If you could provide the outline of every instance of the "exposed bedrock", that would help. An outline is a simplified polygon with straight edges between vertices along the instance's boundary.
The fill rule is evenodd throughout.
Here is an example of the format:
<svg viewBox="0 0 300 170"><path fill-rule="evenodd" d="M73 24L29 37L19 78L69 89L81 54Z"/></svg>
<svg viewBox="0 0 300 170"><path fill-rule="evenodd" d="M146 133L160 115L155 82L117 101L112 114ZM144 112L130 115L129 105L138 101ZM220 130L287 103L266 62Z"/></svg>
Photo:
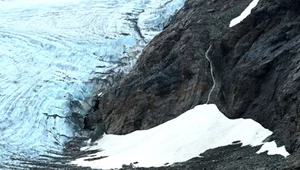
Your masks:
<svg viewBox="0 0 300 170"><path fill-rule="evenodd" d="M257 121L274 132L273 139L277 139L280 144L284 144L291 153L300 149L300 52L300 14L300 3L296 0L261 0L257 6L243 22L231 28L229 26L231 19L235 18L247 7L251 0L187 0L186 4L175 16L172 23L160 34L153 39L146 47L137 63L130 73L109 89L99 98L99 107L97 111L86 118L86 126L92 127L95 123L103 122L107 133L124 134L137 130L150 128L174 118L197 105L206 103L208 96L213 84L209 62L205 55L211 60L216 84L211 96L209 103L215 103L228 118L251 118Z"/></svg>
<svg viewBox="0 0 300 170"><path fill-rule="evenodd" d="M284 160L283 156L275 155L270 156L265 153L256 154L260 147L259 146L253 147L247 146L241 147L241 144L231 144L233 145L224 146L208 150L198 156L200 157L195 157L191 159L184 162L176 163L168 166L158 167L141 168L132 166L124 166L119 170L180 170L273 170L280 169L281 165Z"/></svg>

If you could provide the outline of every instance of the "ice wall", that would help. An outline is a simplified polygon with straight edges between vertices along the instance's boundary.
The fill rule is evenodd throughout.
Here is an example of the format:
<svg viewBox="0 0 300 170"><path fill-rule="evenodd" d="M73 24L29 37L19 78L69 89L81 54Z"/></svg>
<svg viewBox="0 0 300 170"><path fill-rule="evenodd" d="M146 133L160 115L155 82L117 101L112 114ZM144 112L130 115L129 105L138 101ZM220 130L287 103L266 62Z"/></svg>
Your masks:
<svg viewBox="0 0 300 170"><path fill-rule="evenodd" d="M1 132L0 139L0 167L4 167L15 158L37 159L41 154L48 154L47 151L61 151L64 142L73 136L80 136L80 132L73 131L74 126L78 126L77 122L72 122L70 118L75 114L82 114L87 105L83 100L99 87L94 84L106 80L110 73L122 71L127 72L132 67L143 48L163 27L168 21L170 16L184 4L183 0L143 0L139 1L121 0L65 0L61 1L55 0L4 0L0 5L0 115L0 128ZM72 102L80 102L84 105L82 110L72 110ZM96 76L99 81L93 81Z"/></svg>

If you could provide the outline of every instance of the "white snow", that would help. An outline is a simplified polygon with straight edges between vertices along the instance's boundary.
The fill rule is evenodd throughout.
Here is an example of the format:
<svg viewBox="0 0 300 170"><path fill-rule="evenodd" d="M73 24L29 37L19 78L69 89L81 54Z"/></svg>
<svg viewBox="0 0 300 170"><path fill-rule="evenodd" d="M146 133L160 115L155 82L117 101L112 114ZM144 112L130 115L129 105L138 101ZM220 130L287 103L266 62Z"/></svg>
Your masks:
<svg viewBox="0 0 300 170"><path fill-rule="evenodd" d="M184 113L180 116L163 124L148 130L137 131L123 136L115 135L105 135L100 140L96 141L97 145L81 148L84 150L100 149L104 151L101 151L91 157L80 158L72 162L72 164L77 164L81 166L89 166L93 168L100 168L104 169L119 168L124 164L129 164L134 162L138 162L137 166L147 167L154 166L162 166L166 163L170 163L185 161L193 157L197 157L201 153L208 149L230 144L234 141L240 140L243 144L243 146L248 145L256 146L262 144L264 139L273 133L251 119L242 119L230 120L221 113L216 106L212 104L208 105L204 105L200 105ZM270 154L281 154L286 157L288 154L283 147L279 148L266 142L266 146L263 146L262 150L268 150ZM93 161L84 161L84 159L96 157L109 156L106 158Z"/></svg>
<svg viewBox="0 0 300 170"><path fill-rule="evenodd" d="M289 155L289 154L286 150L284 146L278 147L277 146L275 142L276 141L271 141L273 142L268 142L264 143L264 144L258 152L257 152L258 154L263 152L268 151L266 152L270 155L274 155L279 154L285 156L285 157Z"/></svg>
<svg viewBox="0 0 300 170"><path fill-rule="evenodd" d="M249 15L251 14L251 10L258 4L259 0L253 0L245 10L237 17L231 20L229 27L232 27L236 25L242 21Z"/></svg>

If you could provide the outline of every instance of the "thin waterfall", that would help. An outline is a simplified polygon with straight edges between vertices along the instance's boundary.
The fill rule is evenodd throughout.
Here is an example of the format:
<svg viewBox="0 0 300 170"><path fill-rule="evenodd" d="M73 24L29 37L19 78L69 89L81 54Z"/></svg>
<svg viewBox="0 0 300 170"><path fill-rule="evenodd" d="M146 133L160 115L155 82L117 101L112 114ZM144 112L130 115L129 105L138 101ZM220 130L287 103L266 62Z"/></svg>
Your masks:
<svg viewBox="0 0 300 170"><path fill-rule="evenodd" d="M212 45L210 45L208 49L205 53L205 56L208 61L209 61L210 65L210 69L211 77L213 81L213 85L209 93L206 104L208 104L210 100L211 95L215 87L215 83L216 84L213 72L213 66L211 61L208 56L209 52L211 51Z"/></svg>

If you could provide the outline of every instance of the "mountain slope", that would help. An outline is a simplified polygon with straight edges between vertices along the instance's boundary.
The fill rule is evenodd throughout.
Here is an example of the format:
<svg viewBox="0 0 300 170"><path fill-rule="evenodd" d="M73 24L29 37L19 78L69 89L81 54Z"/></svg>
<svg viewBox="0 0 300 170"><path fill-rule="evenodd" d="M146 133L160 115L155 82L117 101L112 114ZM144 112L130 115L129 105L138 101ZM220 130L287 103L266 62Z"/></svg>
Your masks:
<svg viewBox="0 0 300 170"><path fill-rule="evenodd" d="M168 26L165 30L151 41L143 51L139 60L131 72L118 83L101 96L99 100L99 108L95 115L91 115L86 119L87 125L103 120L107 133L125 134L135 130L151 128L177 116L199 104L205 103L209 92L213 84L211 77L209 63L205 57L205 53L213 40L221 39L221 32L228 32L232 29L228 27L231 19L239 15L247 6L251 1L249 0L239 1L239 6L234 5L234 1L210 2L204 1L187 1L184 7L177 14L173 19L172 24ZM214 13L208 12L214 8Z"/></svg>
<svg viewBox="0 0 300 170"><path fill-rule="evenodd" d="M237 150L243 145L245 151L248 150L253 154L267 151L268 155L278 155L271 158L282 159L281 155L285 157L289 155L286 151L284 147L277 148L275 142L263 142L272 132L264 128L256 122L250 119L239 119L231 120L226 117L218 110L214 104L197 106L176 118L158 126L147 130L138 131L125 135L105 135L93 145L81 149L85 151L101 150L101 151L79 159L73 162L81 166L89 166L93 168L101 168L105 169L116 168L121 168L123 164L135 163L138 167L164 166L164 164L172 164L176 162L183 162L199 155L209 149L232 144L238 146L231 146ZM213 154L209 154L201 157L204 160L213 157L217 160L218 156ZM257 157L266 157L266 154L261 154ZM262 145L262 147L255 147Z"/></svg>
<svg viewBox="0 0 300 170"><path fill-rule="evenodd" d="M91 127L97 122L103 122L105 132L117 134L126 134L135 130L146 129L153 127L173 118L196 105L206 103L210 91L213 85L210 68L210 63L207 58L211 61L216 84L208 103L215 103L222 112L229 118L251 118L274 132L272 139L276 139L280 145L285 145L290 153L298 154L300 146L300 112L299 108L300 90L300 71L299 10L300 6L298 1L294 0L287 1L279 0L274 1L268 0L261 0L244 21L233 27L229 27L230 21L241 13L251 1L247 0L236 1L232 0L217 1L189 0L173 19L173 23L166 28L163 32L154 38L144 50L134 69L123 79L117 84L108 90L99 100L98 111L86 118L86 124ZM288 167L292 164L293 155L289 160Z"/></svg>

